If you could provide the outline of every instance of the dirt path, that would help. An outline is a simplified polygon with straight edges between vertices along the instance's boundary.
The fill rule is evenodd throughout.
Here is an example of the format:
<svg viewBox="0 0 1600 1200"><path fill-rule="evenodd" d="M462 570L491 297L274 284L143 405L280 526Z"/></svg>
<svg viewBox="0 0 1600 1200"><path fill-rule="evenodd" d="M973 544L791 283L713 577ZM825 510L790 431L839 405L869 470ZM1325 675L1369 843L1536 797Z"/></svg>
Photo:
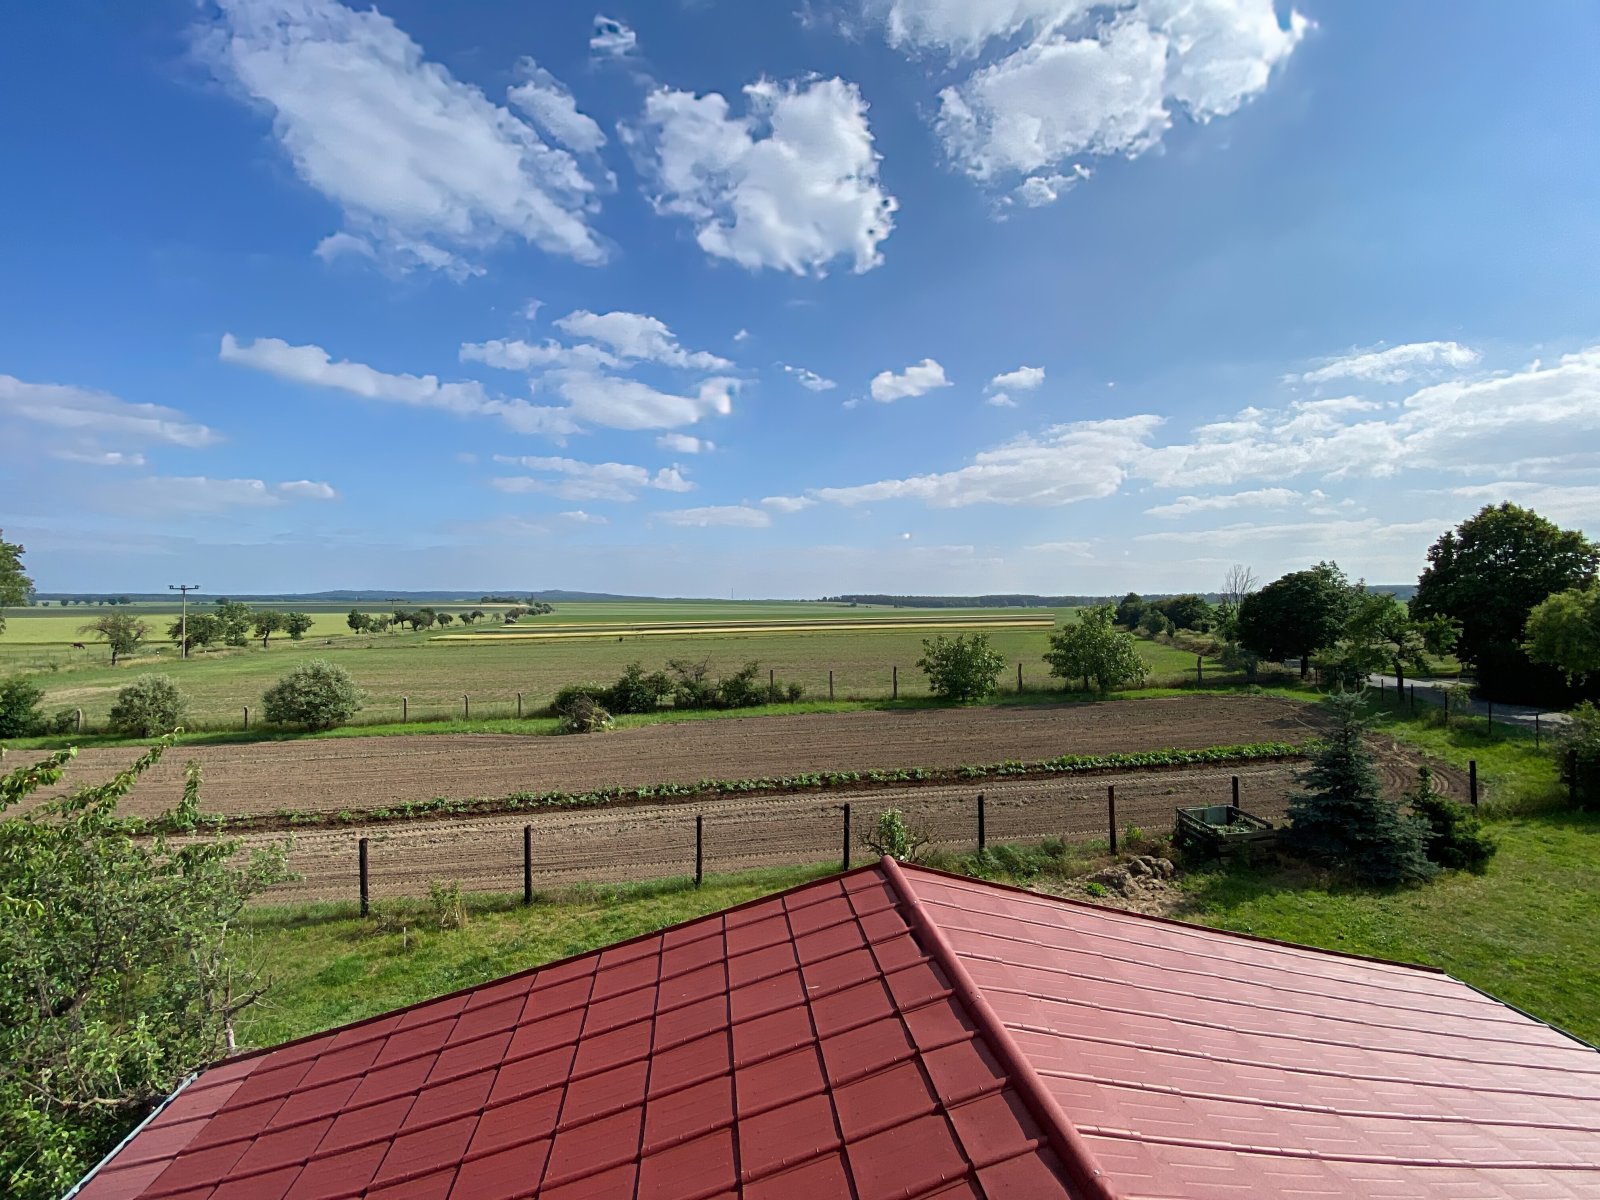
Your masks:
<svg viewBox="0 0 1600 1200"><path fill-rule="evenodd" d="M199 759L205 771L203 795L207 810L229 814L258 814L284 810L358 810L444 796L463 798L550 791L580 792L603 787L783 776L812 771L908 767L948 767L1060 756L1277 741L1302 742L1312 735L1313 709L1276 698L1204 696L1057 706L815 714L700 721L658 725L581 737L497 735L430 735L295 741L192 747L170 753L125 802L125 812L149 815L170 807L181 793L183 762ZM129 749L85 749L66 775L68 784L107 778L132 758Z"/></svg>
<svg viewBox="0 0 1600 1200"><path fill-rule="evenodd" d="M694 872L695 814L705 817L705 870L715 872L828 861L843 857L842 805L850 802L857 841L852 851L859 863L866 854L858 839L882 809L898 806L938 847L965 852L976 846L976 794L984 791L989 843L1034 841L1052 835L1080 842L1107 836L1106 785L1117 787L1117 827L1139 826L1151 833L1168 831L1177 806L1228 802L1231 774L1240 775L1242 807L1270 819L1284 816L1295 764L1273 763L1226 769L1205 768L1133 771L1093 776L784 795L421 822L300 833L294 840L289 864L301 877L264 898L270 904L358 898L358 838L368 836L373 902L401 896L426 896L430 882L459 882L466 891L519 893L522 886L522 828L533 828L535 887L657 879ZM1387 756L1382 772L1386 790L1394 794L1414 780L1413 764ZM1441 789L1460 796L1464 783L1453 771L1441 771L1435 778ZM270 841L270 835L250 835L251 845Z"/></svg>

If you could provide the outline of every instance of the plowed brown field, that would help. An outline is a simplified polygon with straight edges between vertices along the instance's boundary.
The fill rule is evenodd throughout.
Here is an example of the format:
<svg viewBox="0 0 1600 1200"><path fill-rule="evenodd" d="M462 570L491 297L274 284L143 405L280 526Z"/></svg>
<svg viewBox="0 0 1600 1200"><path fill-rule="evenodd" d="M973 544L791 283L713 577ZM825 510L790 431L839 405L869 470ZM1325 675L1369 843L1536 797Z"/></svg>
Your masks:
<svg viewBox="0 0 1600 1200"><path fill-rule="evenodd" d="M939 847L964 852L976 846L976 795L985 792L988 842L1031 842L1050 835L1083 842L1108 836L1107 785L1116 785L1118 829L1136 825L1153 833L1170 831L1176 806L1228 802L1231 773L1240 776L1242 806L1261 817L1282 818L1296 765L1274 762L1231 769L1193 768L1131 771L1096 775L779 795L415 822L297 833L289 861L300 879L275 889L264 902L355 901L358 896L358 838L369 837L371 896L376 903L398 896L426 896L431 882L458 882L465 891L518 893L522 885L522 827L532 826L535 888L661 878L689 874L694 870L695 815L704 816L706 871L727 872L766 866L838 861L843 854L842 804L850 803L857 836L884 807L897 807ZM1414 780L1414 763L1390 751L1383 758L1384 787L1393 794ZM1441 790L1461 796L1464 784L1456 772L1438 769L1435 779ZM248 836L247 845L273 840L265 834ZM852 849L858 863L868 854L858 843Z"/></svg>
<svg viewBox="0 0 1600 1200"><path fill-rule="evenodd" d="M125 811L149 816L173 805L181 791L183 762L192 757L204 765L204 807L224 814L263 814L283 810L359 810L445 796L456 798L489 797L518 792L581 792L604 787L784 776L813 771L914 767L938 768L1016 760L1035 761L1066 754L1095 754L1275 741L1304 742L1315 733L1315 709L1276 698L1203 696L1060 706L813 714L664 724L580 737L497 735L435 735L270 742L180 748L168 754L123 804ZM67 784L103 779L128 765L128 749L84 749L67 774Z"/></svg>

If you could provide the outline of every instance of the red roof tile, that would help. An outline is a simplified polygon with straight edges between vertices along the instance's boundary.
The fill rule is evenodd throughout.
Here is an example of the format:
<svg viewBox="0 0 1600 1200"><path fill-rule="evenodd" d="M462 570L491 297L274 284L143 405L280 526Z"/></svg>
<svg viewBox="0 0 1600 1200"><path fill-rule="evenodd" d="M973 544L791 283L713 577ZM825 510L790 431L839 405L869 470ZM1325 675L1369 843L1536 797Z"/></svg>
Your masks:
<svg viewBox="0 0 1600 1200"><path fill-rule="evenodd" d="M1437 972L1325 953L1059 901L886 861L632 941L220 1065L197 1077L83 1184L80 1200L491 1200L623 1197L639 1200L1051 1197L1579 1196L1600 1194L1600 1055Z"/></svg>

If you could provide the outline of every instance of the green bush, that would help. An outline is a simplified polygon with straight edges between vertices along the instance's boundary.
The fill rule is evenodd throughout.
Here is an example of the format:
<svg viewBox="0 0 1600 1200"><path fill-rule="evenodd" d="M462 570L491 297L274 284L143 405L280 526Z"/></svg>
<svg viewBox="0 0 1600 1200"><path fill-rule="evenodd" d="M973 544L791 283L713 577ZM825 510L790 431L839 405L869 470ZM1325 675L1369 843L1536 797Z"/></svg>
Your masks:
<svg viewBox="0 0 1600 1200"><path fill-rule="evenodd" d="M1600 710L1591 702L1583 701L1570 710L1569 721L1553 745L1561 781L1576 798L1577 806L1581 808L1600 807Z"/></svg>
<svg viewBox="0 0 1600 1200"><path fill-rule="evenodd" d="M769 701L768 686L759 680L760 664L752 661L746 663L740 670L720 681L716 688L715 707L728 709L761 706Z"/></svg>
<svg viewBox="0 0 1600 1200"><path fill-rule="evenodd" d="M1435 791L1432 786L1432 770L1424 764L1419 770L1418 785L1406 796L1413 813L1427 823L1428 830L1424 836L1424 850L1430 860L1445 869L1463 869L1481 874L1498 848L1476 814L1469 808Z"/></svg>
<svg viewBox="0 0 1600 1200"><path fill-rule="evenodd" d="M44 719L38 709L43 697L43 690L23 676L13 676L0 681L0 739L32 736L40 731Z"/></svg>
<svg viewBox="0 0 1600 1200"><path fill-rule="evenodd" d="M924 653L916 664L928 678L930 690L934 695L958 702L978 700L997 692L999 676L1007 661L992 645L986 633L974 633L950 638L943 635L922 641Z"/></svg>
<svg viewBox="0 0 1600 1200"><path fill-rule="evenodd" d="M717 707L717 687L709 678L709 659L696 663L684 659L672 659L666 665L671 674L673 707L689 709L703 709Z"/></svg>
<svg viewBox="0 0 1600 1200"><path fill-rule="evenodd" d="M614 723L611 714L594 698L586 693L573 696L560 716L560 727L564 733L589 733L598 732L611 728Z"/></svg>
<svg viewBox="0 0 1600 1200"><path fill-rule="evenodd" d="M268 723L314 730L330 729L345 723L362 707L361 694L346 670L325 660L313 659L297 667L263 694L263 712Z"/></svg>
<svg viewBox="0 0 1600 1200"><path fill-rule="evenodd" d="M654 712L673 692L673 681L663 672L645 673L639 661L628 665L621 676L598 699L610 712L620 714L640 714Z"/></svg>
<svg viewBox="0 0 1600 1200"><path fill-rule="evenodd" d="M875 855L892 857L902 862L913 863L918 861L921 852L928 842L927 838L908 824L902 811L897 808L889 808L879 813L874 827L862 836L862 844Z"/></svg>
<svg viewBox="0 0 1600 1200"><path fill-rule="evenodd" d="M186 706L185 699L174 680L164 674L141 675L119 691L109 713L109 724L116 732L133 737L148 737L172 732L181 724Z"/></svg>
<svg viewBox="0 0 1600 1200"><path fill-rule="evenodd" d="M570 716L580 702L585 701L591 704L600 704L607 689L598 684L568 684L559 689L552 700L550 707L553 714L563 718Z"/></svg>

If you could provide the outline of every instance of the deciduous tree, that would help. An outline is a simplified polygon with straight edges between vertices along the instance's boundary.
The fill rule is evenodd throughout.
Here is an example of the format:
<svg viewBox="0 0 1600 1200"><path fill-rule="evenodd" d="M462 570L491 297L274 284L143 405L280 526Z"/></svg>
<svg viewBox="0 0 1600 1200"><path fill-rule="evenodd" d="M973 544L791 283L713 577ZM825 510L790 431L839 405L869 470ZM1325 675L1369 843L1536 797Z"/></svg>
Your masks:
<svg viewBox="0 0 1600 1200"><path fill-rule="evenodd" d="M1069 682L1082 679L1086 691L1092 688L1103 695L1115 688L1142 683L1149 671L1139 656L1133 634L1118 631L1114 625L1115 611L1109 603L1083 610L1077 621L1060 629L1051 636L1045 661L1050 664L1050 674Z"/></svg>
<svg viewBox="0 0 1600 1200"><path fill-rule="evenodd" d="M23 572L21 560L24 549L23 545L7 542L0 535L0 633L4 632L6 627L4 611L7 607L20 607L26 604L33 590L33 580Z"/></svg>
<svg viewBox="0 0 1600 1200"><path fill-rule="evenodd" d="M1290 658L1299 658L1302 679L1307 674L1310 656L1339 642L1354 604L1354 593L1344 573L1333 562L1323 562L1312 568L1285 575L1244 599L1239 611L1238 626L1240 644L1263 660L1279 661Z"/></svg>
<svg viewBox="0 0 1600 1200"><path fill-rule="evenodd" d="M80 632L92 634L107 643L111 656L111 665L115 666L119 659L133 652L144 641L149 631L145 622L124 613L109 613L97 618L94 622L80 627Z"/></svg>
<svg viewBox="0 0 1600 1200"><path fill-rule="evenodd" d="M931 693L937 696L960 702L979 699L997 692L999 675L1005 666L1005 658L993 647L986 633L973 633L949 637L942 635L922 640L923 654L916 664L928 678Z"/></svg>
<svg viewBox="0 0 1600 1200"><path fill-rule="evenodd" d="M1527 641L1523 648L1533 661L1560 669L1570 681L1577 682L1600 670L1600 584L1581 589L1569 589L1549 596L1530 611L1526 626Z"/></svg>
<svg viewBox="0 0 1600 1200"><path fill-rule="evenodd" d="M286 629L286 614L276 610L262 609L254 612L252 619L255 636L261 638L263 649L267 647L271 634Z"/></svg>
<svg viewBox="0 0 1600 1200"><path fill-rule="evenodd" d="M284 615L283 627L292 640L302 640L305 633L311 629L314 623L314 618L309 614L301 612L289 612Z"/></svg>
<svg viewBox="0 0 1600 1200"><path fill-rule="evenodd" d="M1455 646L1459 630L1450 619L1440 616L1418 616L1389 593L1357 592L1352 613L1347 623L1346 638L1353 648L1370 651L1370 669L1387 666L1395 674L1399 688L1404 689L1407 668L1415 673L1432 670L1431 656L1446 654Z"/></svg>
<svg viewBox="0 0 1600 1200"><path fill-rule="evenodd" d="M185 654L223 640L224 633L222 621L213 613L198 610L188 615L186 625L182 619L174 620L167 629L168 637L175 643L179 643ZM182 645L186 636L188 644Z"/></svg>

